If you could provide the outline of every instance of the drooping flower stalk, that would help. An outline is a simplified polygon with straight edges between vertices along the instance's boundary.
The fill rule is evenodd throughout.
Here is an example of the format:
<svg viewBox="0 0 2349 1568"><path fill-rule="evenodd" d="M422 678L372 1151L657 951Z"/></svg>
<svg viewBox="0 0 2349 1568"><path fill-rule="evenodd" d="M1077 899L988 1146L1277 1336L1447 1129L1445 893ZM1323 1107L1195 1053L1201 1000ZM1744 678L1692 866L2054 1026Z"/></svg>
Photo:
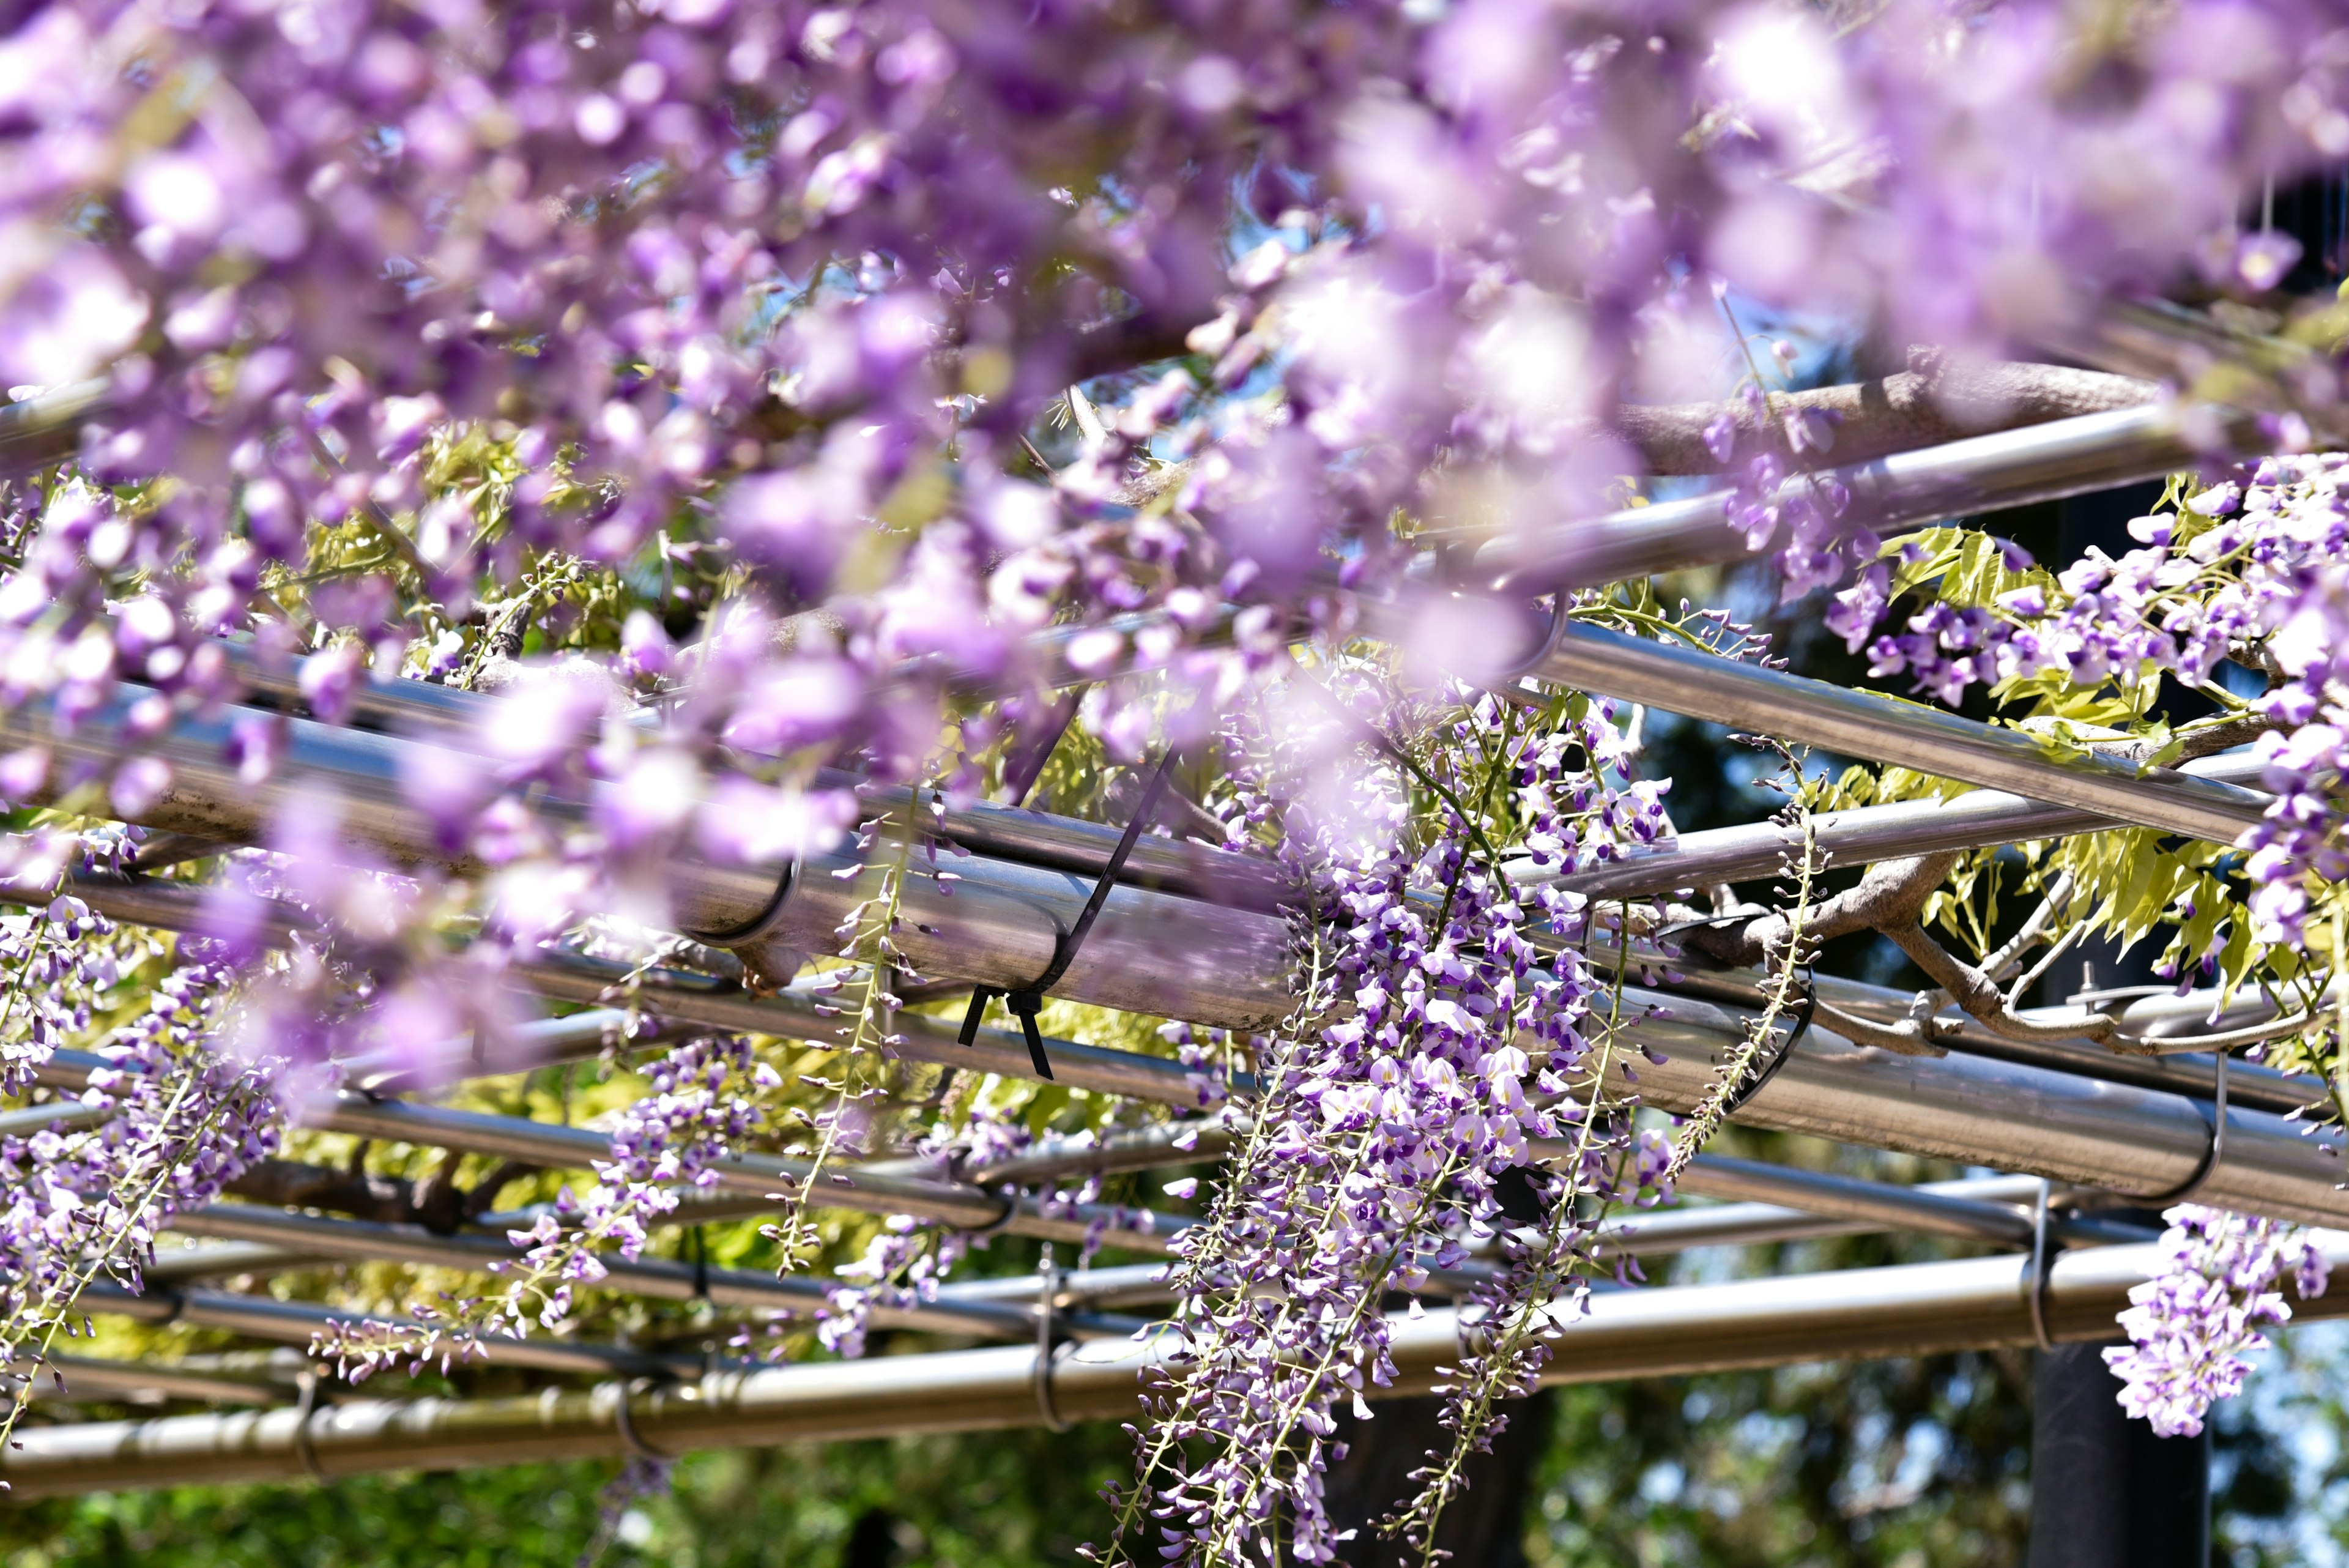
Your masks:
<svg viewBox="0 0 2349 1568"><path fill-rule="evenodd" d="M1552 732L1486 696L1438 726L1441 743L1406 766L1390 742L1381 766L1356 774L1345 794L1303 799L1284 781L1287 852L1319 871L1330 930L1307 935L1297 1015L1259 1060L1250 1135L1233 1158L1206 1220L1177 1241L1175 1351L1137 1455L1142 1466L1106 1560L1127 1560L1144 1511L1161 1519L1162 1557L1216 1563L1281 1551L1301 1562L1328 1561L1337 1550L1319 1498L1335 1402L1392 1381L1383 1299L1424 1290L1434 1272L1469 1264L1469 1241L1501 1230L1501 1179L1531 1158L1531 1139L1557 1136L1556 1103L1599 1093L1583 1030L1588 986L1570 946L1547 956L1532 941L1525 905L1495 862L1501 829L1573 862L1578 836L1615 801L1599 776L1620 747L1611 725L1595 711ZM1546 887L1536 894L1541 924L1578 933L1579 900ZM1433 825L1417 836L1406 788L1424 776ZM1568 1203L1585 1189L1572 1171L1553 1195ZM1586 773L1568 773L1570 747L1588 756Z"/></svg>

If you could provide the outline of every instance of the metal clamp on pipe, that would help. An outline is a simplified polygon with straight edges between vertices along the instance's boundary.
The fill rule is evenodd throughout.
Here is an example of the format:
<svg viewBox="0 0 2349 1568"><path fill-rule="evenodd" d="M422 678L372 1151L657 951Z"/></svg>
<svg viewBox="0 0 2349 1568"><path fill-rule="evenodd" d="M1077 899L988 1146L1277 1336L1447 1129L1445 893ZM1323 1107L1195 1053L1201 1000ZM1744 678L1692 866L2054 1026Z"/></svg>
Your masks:
<svg viewBox="0 0 2349 1568"><path fill-rule="evenodd" d="M635 1428L630 1407L635 1386L630 1381L613 1385L615 1425L624 1445L632 1457L652 1465L665 1467L674 1462L677 1456L664 1451L647 1442Z"/></svg>
<svg viewBox="0 0 2349 1568"><path fill-rule="evenodd" d="M1037 1407L1047 1428L1056 1432L1070 1430L1071 1423L1061 1415L1054 1397L1052 1379L1056 1357L1061 1347L1056 1331L1061 1275L1050 1242L1041 1249L1039 1274L1038 1339L1033 1381Z"/></svg>

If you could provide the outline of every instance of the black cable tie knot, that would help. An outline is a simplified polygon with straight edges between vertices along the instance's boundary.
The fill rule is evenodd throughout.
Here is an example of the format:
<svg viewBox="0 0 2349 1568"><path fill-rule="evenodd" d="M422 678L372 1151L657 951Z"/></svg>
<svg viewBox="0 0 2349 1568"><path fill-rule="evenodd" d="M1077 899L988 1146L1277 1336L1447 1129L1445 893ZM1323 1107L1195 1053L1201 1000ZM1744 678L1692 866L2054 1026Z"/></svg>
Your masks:
<svg viewBox="0 0 2349 1568"><path fill-rule="evenodd" d="M976 986L957 1037L962 1046L973 1046L988 1004L999 996L1019 1021L1038 1077L1051 1082L1054 1076L1036 1018L1048 992L1064 977L1104 905L1160 798L1175 755L1171 747L1161 757L1137 806L1074 925L1056 936L1053 957L1042 974L1023 987L1009 989L983 985Z"/></svg>

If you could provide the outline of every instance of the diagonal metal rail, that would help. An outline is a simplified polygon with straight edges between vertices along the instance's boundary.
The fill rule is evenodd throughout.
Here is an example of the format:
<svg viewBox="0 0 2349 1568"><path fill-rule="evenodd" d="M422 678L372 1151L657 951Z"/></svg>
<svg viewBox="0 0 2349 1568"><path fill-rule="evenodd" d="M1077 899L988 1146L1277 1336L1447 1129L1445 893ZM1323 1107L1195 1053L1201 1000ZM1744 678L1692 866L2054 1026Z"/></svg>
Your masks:
<svg viewBox="0 0 2349 1568"><path fill-rule="evenodd" d="M1547 649L1525 672L1538 680L1805 743L1851 757L1904 767L2184 836L2230 845L2264 815L2268 796L2214 779L2167 768L2141 769L2095 753L2061 758L2023 732L1973 722L1942 711L1600 628L1562 621Z"/></svg>

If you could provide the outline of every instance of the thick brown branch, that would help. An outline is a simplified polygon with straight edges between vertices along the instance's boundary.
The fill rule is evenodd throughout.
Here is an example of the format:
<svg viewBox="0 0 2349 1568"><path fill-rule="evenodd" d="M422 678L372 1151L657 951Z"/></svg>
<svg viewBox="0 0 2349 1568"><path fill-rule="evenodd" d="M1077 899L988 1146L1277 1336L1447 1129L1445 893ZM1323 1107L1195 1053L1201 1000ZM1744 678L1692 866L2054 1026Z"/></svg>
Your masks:
<svg viewBox="0 0 2349 1568"><path fill-rule="evenodd" d="M459 1188L441 1172L414 1182L286 1160L264 1159L227 1184L227 1191L254 1202L325 1210L378 1222L417 1224L440 1234L452 1232L467 1220L488 1209L501 1188L535 1168L511 1163L503 1164L471 1191Z"/></svg>
<svg viewBox="0 0 2349 1568"><path fill-rule="evenodd" d="M1955 865L1961 852L1946 851L1935 855L1887 861L1869 867L1857 886L1821 901L1804 912L1801 928L1806 946L1861 930L1915 924L1926 900ZM1793 918L1786 912L1762 915L1740 928L1706 928L1689 934L1686 944L1727 964L1755 966L1782 954L1794 930Z"/></svg>
<svg viewBox="0 0 2349 1568"><path fill-rule="evenodd" d="M1744 402L1669 405L1625 405L1618 410L1617 426L1644 457L1649 472L1662 475L1708 474L1727 468L1706 445L1705 431L1726 414L1735 430L1732 465L1767 451L1795 460L1784 421L1790 411L1815 410L1838 419L1825 462L1838 465L2075 416L2143 405L2163 395L2158 384L2132 378L2049 365L2000 362L1968 368L1935 366L1930 357L1911 351L1911 369L1879 380L1772 396L1766 412L1758 414Z"/></svg>

